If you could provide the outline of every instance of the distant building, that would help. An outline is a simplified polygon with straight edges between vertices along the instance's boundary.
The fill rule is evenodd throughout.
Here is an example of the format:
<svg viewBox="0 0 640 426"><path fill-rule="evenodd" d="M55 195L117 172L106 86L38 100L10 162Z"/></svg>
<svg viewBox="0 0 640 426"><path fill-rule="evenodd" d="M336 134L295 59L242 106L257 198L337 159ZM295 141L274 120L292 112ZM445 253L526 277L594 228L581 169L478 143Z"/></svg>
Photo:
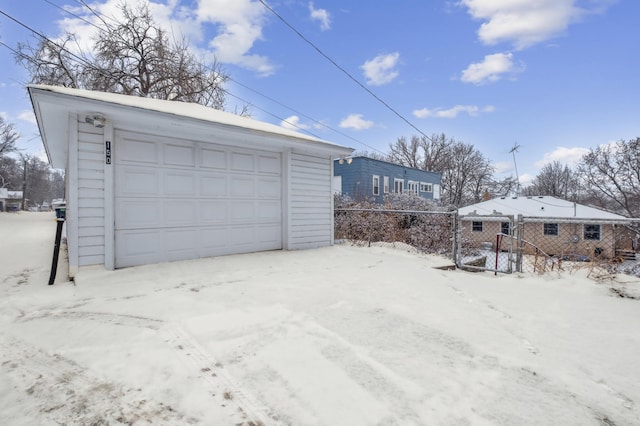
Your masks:
<svg viewBox="0 0 640 426"><path fill-rule="evenodd" d="M592 257L594 253L601 254L608 258L612 258L622 251L635 251L635 233L627 231L628 218L617 214L551 196L526 196L522 197L501 197L471 205L458 209L459 216L463 218L462 237L472 247L480 247L486 244L491 245L499 234L517 237L517 229L512 229L512 222L506 220L507 216L516 219L520 214L525 221L522 231L522 239L530 243L525 249L525 253L531 252L534 246L551 255L565 255L582 256L586 259Z"/></svg>
<svg viewBox="0 0 640 426"><path fill-rule="evenodd" d="M412 193L426 199L433 200L440 200L441 174L404 166L384 161L361 156L334 160L334 180L333 189L335 193L346 195L356 200L374 199L376 203L383 203L386 195L394 193Z"/></svg>
<svg viewBox="0 0 640 426"><path fill-rule="evenodd" d="M0 188L0 212L11 211L16 211L21 210L21 208L23 193L22 191L11 191L6 188Z"/></svg>

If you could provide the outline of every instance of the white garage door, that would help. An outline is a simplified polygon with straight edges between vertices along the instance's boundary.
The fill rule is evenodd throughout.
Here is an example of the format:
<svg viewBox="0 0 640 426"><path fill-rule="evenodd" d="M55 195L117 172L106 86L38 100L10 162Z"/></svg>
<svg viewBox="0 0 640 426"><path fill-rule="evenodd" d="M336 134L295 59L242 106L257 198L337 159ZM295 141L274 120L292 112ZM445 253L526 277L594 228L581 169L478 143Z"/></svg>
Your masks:
<svg viewBox="0 0 640 426"><path fill-rule="evenodd" d="M115 266L120 267L220 255L278 249L282 248L282 171L280 154L186 141L125 132L116 132L115 153Z"/></svg>

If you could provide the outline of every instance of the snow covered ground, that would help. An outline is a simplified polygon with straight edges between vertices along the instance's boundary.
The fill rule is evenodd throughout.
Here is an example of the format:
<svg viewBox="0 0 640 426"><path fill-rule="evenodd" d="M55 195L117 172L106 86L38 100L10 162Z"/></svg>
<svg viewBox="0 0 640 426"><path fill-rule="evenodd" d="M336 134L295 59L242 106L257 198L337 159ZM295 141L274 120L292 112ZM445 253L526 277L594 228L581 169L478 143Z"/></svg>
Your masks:
<svg viewBox="0 0 640 426"><path fill-rule="evenodd" d="M433 268L450 263L446 259L385 247L356 247L342 245L316 250L249 254L126 269L116 271L84 270L74 283L61 281L47 287L55 229L54 215L50 213L0 214L0 425L96 425L100 424L209 425L640 425L640 301L622 295L640 295L637 281L596 283L580 272L536 276L448 271Z"/></svg>

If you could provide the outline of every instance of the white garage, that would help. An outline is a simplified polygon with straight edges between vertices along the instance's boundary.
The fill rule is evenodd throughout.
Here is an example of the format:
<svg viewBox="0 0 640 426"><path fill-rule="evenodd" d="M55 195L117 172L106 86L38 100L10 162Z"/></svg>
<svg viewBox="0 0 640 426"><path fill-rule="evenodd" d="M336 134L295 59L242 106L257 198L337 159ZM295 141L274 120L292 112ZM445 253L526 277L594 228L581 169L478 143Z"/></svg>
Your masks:
<svg viewBox="0 0 640 426"><path fill-rule="evenodd" d="M81 266L102 265L108 269L162 262L268 250L309 248L333 244L333 215L331 186L333 158L350 154L353 150L276 126L197 105L57 87L34 85L29 90L37 120L50 163L66 170L67 234L70 273L74 275Z"/></svg>

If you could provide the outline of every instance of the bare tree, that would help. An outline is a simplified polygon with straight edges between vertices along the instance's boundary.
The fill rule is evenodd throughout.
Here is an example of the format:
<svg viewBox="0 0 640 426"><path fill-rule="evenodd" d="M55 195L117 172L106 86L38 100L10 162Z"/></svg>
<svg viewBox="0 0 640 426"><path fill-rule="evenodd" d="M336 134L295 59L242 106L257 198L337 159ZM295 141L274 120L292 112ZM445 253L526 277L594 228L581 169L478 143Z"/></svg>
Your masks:
<svg viewBox="0 0 640 426"><path fill-rule="evenodd" d="M540 171L534 179L531 185L526 188L524 192L527 195L545 195L557 197L572 201L578 201L580 194L580 182L575 171L571 169L568 165L560 163L558 160L544 165Z"/></svg>
<svg viewBox="0 0 640 426"><path fill-rule="evenodd" d="M640 137L629 141L622 140L613 144L602 146L592 150L583 157L579 165L579 173L585 187L585 193L589 201L601 207L617 211L631 217L640 217Z"/></svg>
<svg viewBox="0 0 640 426"><path fill-rule="evenodd" d="M411 167L441 173L442 200L446 204L459 207L469 203L481 201L482 195L487 189L491 183L494 169L487 158L472 146L452 139L448 139L442 134L430 138L413 136L408 142L404 137L399 138L395 144L391 144L389 157L391 161Z"/></svg>
<svg viewBox="0 0 640 426"><path fill-rule="evenodd" d="M116 24L102 18L99 31L95 39L91 53L82 52L74 35L68 34L60 41L41 40L36 46L20 44L17 59L30 73L32 83L56 85L163 99L197 103L218 109L223 109L226 96L223 85L229 79L215 60L210 66L197 59L190 51L187 41L183 38L177 41L170 39L165 31L153 20L146 2L134 8L123 2L119 7L125 20Z"/></svg>
<svg viewBox="0 0 640 426"><path fill-rule="evenodd" d="M14 129L13 124L6 123L4 117L0 115L0 156L7 154L16 150L15 144L19 137L19 135Z"/></svg>
<svg viewBox="0 0 640 426"><path fill-rule="evenodd" d="M492 179L487 186L487 191L490 196L498 196L505 197L510 195L516 193L518 186L518 180L514 176L510 175L505 177L501 179Z"/></svg>

